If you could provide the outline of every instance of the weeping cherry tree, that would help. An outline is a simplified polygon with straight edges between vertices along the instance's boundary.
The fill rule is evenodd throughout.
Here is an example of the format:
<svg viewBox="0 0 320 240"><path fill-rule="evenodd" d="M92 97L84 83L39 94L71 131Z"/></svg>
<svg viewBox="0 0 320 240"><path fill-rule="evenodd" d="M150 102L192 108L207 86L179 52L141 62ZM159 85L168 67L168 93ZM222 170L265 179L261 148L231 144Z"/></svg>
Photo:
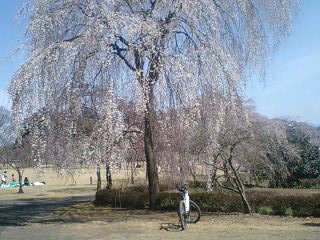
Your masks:
<svg viewBox="0 0 320 240"><path fill-rule="evenodd" d="M70 129L64 134L71 134L77 118L81 113L83 104L89 104L94 109L95 101L82 95L81 87L87 84L91 92L95 92L99 86L106 86L113 89L114 96L132 101L144 115L144 145L149 187L149 201L151 206L155 205L159 192L159 181L157 171L157 163L154 153L154 137L155 117L158 112L189 105L196 102L199 97L207 92L213 92L223 90L233 91L254 72L262 74L268 51L274 49L288 33L291 21L291 13L295 6L295 1L287 0L280 1L242 0L104 0L30 0L29 4L25 6L28 24L26 31L28 58L13 77L11 85L14 118L18 131L24 118L42 108L52 112L64 112L65 125Z"/></svg>

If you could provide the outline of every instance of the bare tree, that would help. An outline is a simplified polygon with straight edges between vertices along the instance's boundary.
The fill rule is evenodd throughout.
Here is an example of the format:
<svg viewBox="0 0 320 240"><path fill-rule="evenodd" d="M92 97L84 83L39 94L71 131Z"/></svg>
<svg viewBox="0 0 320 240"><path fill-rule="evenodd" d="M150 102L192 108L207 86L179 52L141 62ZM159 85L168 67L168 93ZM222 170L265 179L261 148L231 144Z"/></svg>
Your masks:
<svg viewBox="0 0 320 240"><path fill-rule="evenodd" d="M251 178L258 179L266 179L277 186L285 186L286 181L290 176L290 166L299 163L299 148L290 143L287 130L287 126L284 121L272 120L259 116L252 110L250 106L241 104L241 100L237 103L243 106L234 107L236 108L227 105L223 116L223 120L220 124L221 129L216 142L209 142L206 150L209 155L205 161L206 164L213 167L214 171L220 170L224 175L214 175L213 180L218 186L232 191L240 195L244 206L244 212L251 213L251 208L246 196L245 183L251 183Z"/></svg>
<svg viewBox="0 0 320 240"><path fill-rule="evenodd" d="M268 50L273 49L288 33L294 1L273 1L231 0L226 1L210 0L201 1L189 0L160 1L156 0L96 0L92 1L82 0L32 0L29 10L27 33L28 59L15 74L11 86L11 92L13 96L13 111L17 125L21 124L25 116L44 106L52 112L66 112L64 123L71 129L83 103L92 103L94 99L81 95L81 88L87 85L92 92L99 86L113 89L115 96L131 99L144 115L144 146L149 186L149 201L151 206L155 205L159 192L159 183L154 152L154 121L156 113L161 109L165 111L171 108L190 104L206 91L212 91L232 88L247 78L248 74L257 69L257 73L263 73L263 67Z"/></svg>
<svg viewBox="0 0 320 240"><path fill-rule="evenodd" d="M214 123L208 125L208 131L211 133L210 140L205 150L208 155L206 160L205 158L205 164L212 168L212 180L219 186L225 189L227 189L240 195L243 205L243 209L245 213L249 213L252 211L246 196L243 176L241 176L241 170L246 162L245 154L246 148L246 144L248 144L252 137L251 125L245 105L242 104L242 99L238 97L233 100L225 99L226 103L220 118L217 119L213 118L208 119L207 121L214 121ZM214 136L215 132L211 129L219 127L219 132L217 136ZM224 175L215 174L219 169ZM209 187L210 185L210 177L209 179Z"/></svg>
<svg viewBox="0 0 320 240"><path fill-rule="evenodd" d="M5 109L4 107L0 107L0 163L10 167L18 173L19 189L18 193L23 193L23 186L22 182L23 177L23 173L26 168L32 166L31 147L29 140L30 138L28 128L21 137L21 139L17 139L15 134L11 120L11 116L9 110Z"/></svg>

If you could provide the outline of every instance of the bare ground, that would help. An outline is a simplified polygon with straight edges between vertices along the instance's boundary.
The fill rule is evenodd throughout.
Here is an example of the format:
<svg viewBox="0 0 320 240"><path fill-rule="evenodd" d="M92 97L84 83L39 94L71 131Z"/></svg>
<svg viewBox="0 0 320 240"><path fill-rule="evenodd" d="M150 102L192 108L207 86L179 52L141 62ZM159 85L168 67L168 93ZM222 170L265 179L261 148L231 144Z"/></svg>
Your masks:
<svg viewBox="0 0 320 240"><path fill-rule="evenodd" d="M0 239L13 240L27 239L38 240L75 239L79 240L86 239L208 239L212 240L219 239L268 240L297 239L320 240L320 218L298 218L266 216L255 214L246 215L242 214L205 214L197 224L189 225L187 231L181 231L176 213L172 212L158 212L146 210L126 210L97 207L92 204L94 193L94 186L67 186L61 187L46 186L42 187L33 187L25 188L25 194L16 194L17 189L0 189Z"/></svg>

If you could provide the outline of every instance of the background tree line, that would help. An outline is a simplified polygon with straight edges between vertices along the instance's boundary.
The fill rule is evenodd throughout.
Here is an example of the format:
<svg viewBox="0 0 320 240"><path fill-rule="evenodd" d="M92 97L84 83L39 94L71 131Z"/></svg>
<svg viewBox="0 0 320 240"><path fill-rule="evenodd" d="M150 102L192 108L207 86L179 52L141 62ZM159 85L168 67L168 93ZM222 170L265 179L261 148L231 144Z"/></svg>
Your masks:
<svg viewBox="0 0 320 240"><path fill-rule="evenodd" d="M246 106L246 120L226 114L220 124L222 129L217 136L213 136L218 142L212 142L212 133L209 127L211 125L208 111L201 113L192 108L157 114L155 119L156 125L156 139L158 143L155 150L159 165L163 171L168 172L172 176L180 176L172 181L184 181L191 178L195 182L204 179L196 173L199 166L203 166L205 170L204 175L209 175L207 185L208 189L225 182L227 188L232 188L239 192L237 188L241 185L236 175L237 173L243 185L258 185L264 181L268 181L270 187L299 187L302 179L319 177L320 159L319 153L320 129L304 123L282 119L269 119L258 115L251 106ZM25 123L25 133L19 141L13 134L12 124L10 118L10 112L4 108L1 108L1 160L3 164L15 165L17 169L36 166L30 145L30 135L34 128L46 135L49 130L42 127L42 120L37 113ZM121 132L121 140L112 143L114 147L124 151L124 144L126 152L118 161L125 161L130 167L145 161L143 151L143 128L139 119L143 118L142 114L136 112L129 102L119 101L119 109L122 113L123 124L128 127ZM90 110L85 109L82 116L77 121L78 137L83 138L94 135L94 129L99 127L99 120L92 115ZM64 160L65 155L54 155L55 163L51 160L50 153L57 147L53 144L48 154L46 162L57 168L66 167L59 164ZM172 114L186 114L185 121L193 121L193 124L173 120ZM20 153L20 157L16 156L18 148L22 148L24 154ZM225 175L215 175L218 170L224 171ZM67 147L63 149L70 155L72 150ZM78 161L77 164L81 165L92 164ZM104 164L106 159L97 163ZM241 109L241 115L245 112ZM54 115L54 119L60 118Z"/></svg>

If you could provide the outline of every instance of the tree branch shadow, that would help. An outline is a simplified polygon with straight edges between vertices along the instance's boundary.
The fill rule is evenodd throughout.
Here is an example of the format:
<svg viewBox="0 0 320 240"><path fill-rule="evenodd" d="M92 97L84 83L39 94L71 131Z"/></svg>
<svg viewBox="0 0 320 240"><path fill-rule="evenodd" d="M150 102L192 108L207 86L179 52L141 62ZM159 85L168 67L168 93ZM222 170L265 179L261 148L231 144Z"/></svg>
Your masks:
<svg viewBox="0 0 320 240"><path fill-rule="evenodd" d="M181 228L180 224L166 223L161 223L161 225L159 229L160 230L164 230L170 232L177 232L184 231Z"/></svg>

